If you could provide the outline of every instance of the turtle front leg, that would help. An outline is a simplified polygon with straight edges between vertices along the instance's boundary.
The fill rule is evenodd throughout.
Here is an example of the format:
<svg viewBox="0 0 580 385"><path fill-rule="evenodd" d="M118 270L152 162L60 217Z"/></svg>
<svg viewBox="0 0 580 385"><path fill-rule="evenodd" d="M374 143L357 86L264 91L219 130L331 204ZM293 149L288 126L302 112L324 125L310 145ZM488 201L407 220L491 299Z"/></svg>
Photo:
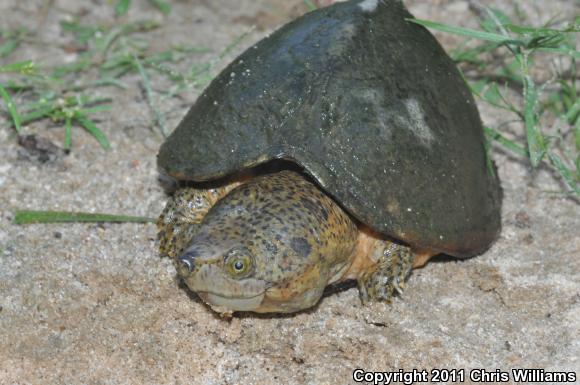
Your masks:
<svg viewBox="0 0 580 385"><path fill-rule="evenodd" d="M381 241L377 247L382 247L383 249L376 263L366 268L357 278L361 299L364 304L373 301L389 301L395 292L402 293L406 279L409 275L413 266L414 254L409 247L404 246L388 241Z"/></svg>
<svg viewBox="0 0 580 385"><path fill-rule="evenodd" d="M190 187L184 187L177 190L167 203L156 223L158 229L159 251L162 256L167 256L173 258L179 256L189 243L198 230L199 225L211 207L234 187L234 185L213 189L198 189Z"/></svg>

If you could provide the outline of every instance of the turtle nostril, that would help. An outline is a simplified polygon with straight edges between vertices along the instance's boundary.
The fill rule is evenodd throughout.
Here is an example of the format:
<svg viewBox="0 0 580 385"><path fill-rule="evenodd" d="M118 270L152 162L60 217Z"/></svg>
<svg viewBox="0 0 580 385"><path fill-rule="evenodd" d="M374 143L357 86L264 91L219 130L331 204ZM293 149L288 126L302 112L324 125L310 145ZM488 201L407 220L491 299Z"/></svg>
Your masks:
<svg viewBox="0 0 580 385"><path fill-rule="evenodd" d="M194 261L187 256L185 255L178 258L179 267L178 268L180 273L188 273L193 271L194 267Z"/></svg>

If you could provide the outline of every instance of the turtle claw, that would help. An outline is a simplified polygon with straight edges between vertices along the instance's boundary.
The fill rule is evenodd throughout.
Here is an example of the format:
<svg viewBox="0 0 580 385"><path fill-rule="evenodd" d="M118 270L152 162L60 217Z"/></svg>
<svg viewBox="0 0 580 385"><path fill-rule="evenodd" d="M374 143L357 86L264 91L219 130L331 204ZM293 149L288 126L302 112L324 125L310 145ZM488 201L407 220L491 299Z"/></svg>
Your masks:
<svg viewBox="0 0 580 385"><path fill-rule="evenodd" d="M412 269L413 254L408 247L388 242L379 260L374 266L359 277L358 282L361 299L364 305L370 302L386 301L390 302L395 292L402 296L403 289L405 285L405 281Z"/></svg>

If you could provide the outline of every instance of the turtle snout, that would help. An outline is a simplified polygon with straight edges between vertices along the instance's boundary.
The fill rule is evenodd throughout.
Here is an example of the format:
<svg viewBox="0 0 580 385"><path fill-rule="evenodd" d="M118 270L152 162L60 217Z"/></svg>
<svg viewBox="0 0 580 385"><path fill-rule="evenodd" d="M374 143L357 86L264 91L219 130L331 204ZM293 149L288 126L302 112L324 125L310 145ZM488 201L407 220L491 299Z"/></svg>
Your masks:
<svg viewBox="0 0 580 385"><path fill-rule="evenodd" d="M195 261L192 255L188 255L187 253L177 258L177 265L178 263L177 269L179 276L184 277L188 276L194 269L195 267Z"/></svg>

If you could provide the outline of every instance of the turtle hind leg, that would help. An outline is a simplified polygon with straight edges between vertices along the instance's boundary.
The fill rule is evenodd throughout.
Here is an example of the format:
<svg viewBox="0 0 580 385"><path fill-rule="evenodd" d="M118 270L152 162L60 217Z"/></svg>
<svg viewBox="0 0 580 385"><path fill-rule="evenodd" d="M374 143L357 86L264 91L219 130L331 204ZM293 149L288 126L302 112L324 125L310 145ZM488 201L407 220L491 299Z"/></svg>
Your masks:
<svg viewBox="0 0 580 385"><path fill-rule="evenodd" d="M357 279L362 302L366 303L374 301L390 301L395 292L401 294L406 279L409 275L413 266L414 254L409 247L404 246L388 241L383 241L379 247L383 247L382 253L375 264L367 268Z"/></svg>
<svg viewBox="0 0 580 385"><path fill-rule="evenodd" d="M201 222L209 210L226 192L225 188L215 189L198 189L190 187L185 187L177 190L168 201L156 223L158 230L159 251L162 256L176 257L181 254L198 230Z"/></svg>

